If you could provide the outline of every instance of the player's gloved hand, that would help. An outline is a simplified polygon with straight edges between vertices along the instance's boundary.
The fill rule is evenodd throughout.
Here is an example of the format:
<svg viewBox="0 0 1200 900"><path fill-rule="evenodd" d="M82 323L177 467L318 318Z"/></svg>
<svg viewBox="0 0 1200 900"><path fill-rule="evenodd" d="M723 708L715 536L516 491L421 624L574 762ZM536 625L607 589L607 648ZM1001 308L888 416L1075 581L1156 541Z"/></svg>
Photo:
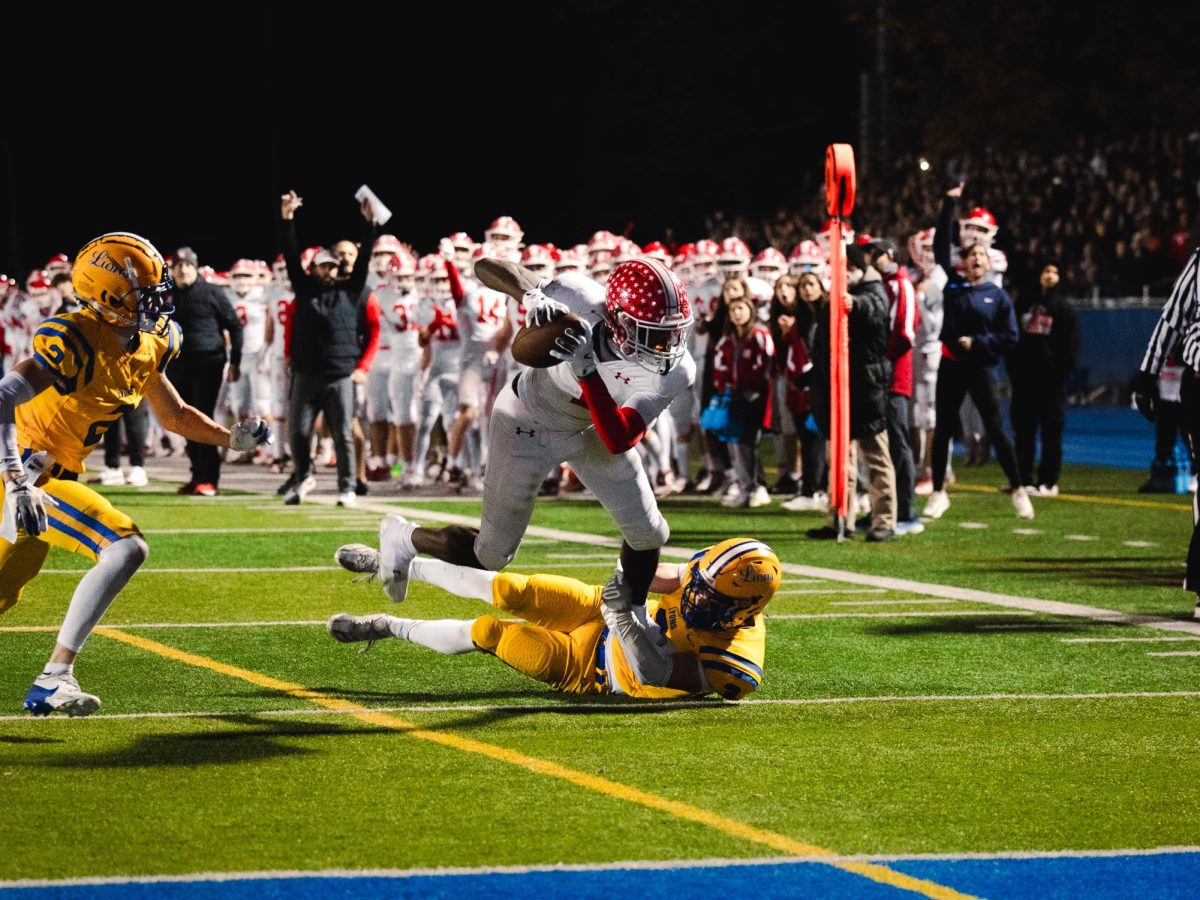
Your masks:
<svg viewBox="0 0 1200 900"><path fill-rule="evenodd" d="M32 538L45 532L48 528L48 518L46 508L47 499L53 505L53 498L48 498L41 489L28 482L25 476L20 476L6 484L6 488L12 495L17 526Z"/></svg>
<svg viewBox="0 0 1200 900"><path fill-rule="evenodd" d="M269 444L273 442L273 434L266 422L259 417L255 416L244 420L234 425L230 431L229 449L239 452L251 451L261 444Z"/></svg>
<svg viewBox="0 0 1200 900"><path fill-rule="evenodd" d="M1153 422L1156 417L1156 405L1158 401L1158 390L1157 379L1154 375L1140 370L1132 379L1130 385L1134 405L1147 420Z"/></svg>
<svg viewBox="0 0 1200 900"><path fill-rule="evenodd" d="M439 253L445 260L454 260L455 256L455 249L453 244L449 238L445 237L440 240L439 245Z"/></svg>
<svg viewBox="0 0 1200 900"><path fill-rule="evenodd" d="M483 358L483 362L485 366L491 367L496 365L500 359L500 355L499 351L493 349L485 351Z"/></svg>
<svg viewBox="0 0 1200 900"><path fill-rule="evenodd" d="M591 324L585 319L577 324L573 324L564 331L563 335L555 340L555 347L549 351L552 356L568 364L575 378L579 381L596 370L596 363L594 354Z"/></svg>
<svg viewBox="0 0 1200 900"><path fill-rule="evenodd" d="M547 324L566 315L570 311L566 305L553 300L544 294L543 289L550 281L543 279L538 282L537 286L525 292L522 299L522 305L526 311L526 321L530 326L539 327Z"/></svg>
<svg viewBox="0 0 1200 900"><path fill-rule="evenodd" d="M604 607L611 611L618 611L629 609L632 605L632 592L625 579L623 571L619 566L602 589L601 594L601 599Z"/></svg>

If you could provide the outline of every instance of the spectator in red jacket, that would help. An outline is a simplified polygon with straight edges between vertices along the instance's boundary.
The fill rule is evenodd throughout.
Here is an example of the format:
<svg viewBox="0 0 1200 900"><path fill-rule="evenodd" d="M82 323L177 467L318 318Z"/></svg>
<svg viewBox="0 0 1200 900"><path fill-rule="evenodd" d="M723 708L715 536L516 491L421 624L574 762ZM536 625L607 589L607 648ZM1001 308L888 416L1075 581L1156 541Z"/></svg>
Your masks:
<svg viewBox="0 0 1200 900"><path fill-rule="evenodd" d="M892 382L888 393L887 426L889 449L895 472L896 510L896 536L919 533L925 528L914 510L915 469L913 456L909 441L913 379L913 347L920 316L913 285L904 267L897 263L898 252L895 243L879 238L868 245L872 267L881 274L889 300L889 329L886 354L893 367Z"/></svg>
<svg viewBox="0 0 1200 900"><path fill-rule="evenodd" d="M714 388L716 392L732 391L731 411L741 427L736 438L728 440L735 474L735 482L722 501L722 505L730 507L758 507L770 504L769 492L758 481L758 443L763 429L771 419L771 381L775 352L770 330L757 319L754 301L747 295L728 301L726 312L728 317L726 330L715 348L713 360Z"/></svg>

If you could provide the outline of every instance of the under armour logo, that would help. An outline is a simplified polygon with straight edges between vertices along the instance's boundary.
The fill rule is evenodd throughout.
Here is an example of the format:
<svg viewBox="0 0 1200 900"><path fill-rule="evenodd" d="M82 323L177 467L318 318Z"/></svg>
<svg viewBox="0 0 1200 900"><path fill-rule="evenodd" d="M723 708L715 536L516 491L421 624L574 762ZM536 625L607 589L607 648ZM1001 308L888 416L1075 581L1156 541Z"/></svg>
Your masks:
<svg viewBox="0 0 1200 900"><path fill-rule="evenodd" d="M622 381L626 384L629 384L632 378L623 376L621 372L617 372L614 376L615 380Z"/></svg>
<svg viewBox="0 0 1200 900"><path fill-rule="evenodd" d="M517 427L515 430L517 435L523 435L532 436L535 434L535 430L527 430Z"/></svg>

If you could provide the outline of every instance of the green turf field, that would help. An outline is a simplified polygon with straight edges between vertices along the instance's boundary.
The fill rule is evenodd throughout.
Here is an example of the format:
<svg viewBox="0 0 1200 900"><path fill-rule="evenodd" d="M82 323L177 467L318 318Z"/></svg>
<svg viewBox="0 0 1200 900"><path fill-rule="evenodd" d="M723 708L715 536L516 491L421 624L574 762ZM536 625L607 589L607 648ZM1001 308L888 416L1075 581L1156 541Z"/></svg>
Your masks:
<svg viewBox="0 0 1200 900"><path fill-rule="evenodd" d="M680 497L663 502L677 550L740 534L764 538L790 567L770 610L765 680L751 702L662 704L558 696L480 654L449 658L391 640L364 654L329 640L321 622L334 611L370 612L391 607L377 587L353 583L331 560L341 542L371 541L384 506L421 507L429 517L477 515L478 502L379 502L351 511L314 503L285 509L274 496L224 493L217 501L180 499L167 489L110 491L147 534L152 554L87 646L75 671L105 704L92 719L21 718L20 701L47 654L84 560L54 551L20 604L0 619L0 834L0 880L264 870L519 865L791 855L944 853L1149 848L1200 844L1200 629L1189 630L1193 600L1179 588L1191 520L1187 498L1136 495L1137 474L1075 467L1063 478L1068 497L1035 499L1037 519L1017 521L992 469L966 470L947 515L924 533L885 545L816 543L802 536L820 514L722 510L715 501ZM566 499L541 503L513 569L568 574L599 584L612 568L615 528L595 503ZM414 583L403 615L472 618L486 607ZM1058 601L1093 613L1059 615L1028 601ZM42 853L47 828L69 855Z"/></svg>

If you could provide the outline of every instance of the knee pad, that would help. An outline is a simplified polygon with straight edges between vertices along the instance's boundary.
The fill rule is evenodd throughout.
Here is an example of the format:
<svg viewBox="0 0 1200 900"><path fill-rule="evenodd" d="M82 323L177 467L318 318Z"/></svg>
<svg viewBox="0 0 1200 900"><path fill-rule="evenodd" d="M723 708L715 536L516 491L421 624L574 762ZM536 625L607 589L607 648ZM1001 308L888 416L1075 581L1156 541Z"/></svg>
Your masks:
<svg viewBox="0 0 1200 900"><path fill-rule="evenodd" d="M651 550L660 548L668 542L670 535L670 529L668 523L659 511L655 509L652 515L644 522L635 527L628 530L623 529L622 536L625 542L634 550Z"/></svg>
<svg viewBox="0 0 1200 900"><path fill-rule="evenodd" d="M471 627L471 638L476 647L485 652L494 653L499 644L504 631L504 624L498 619L490 615L484 615L475 620Z"/></svg>

